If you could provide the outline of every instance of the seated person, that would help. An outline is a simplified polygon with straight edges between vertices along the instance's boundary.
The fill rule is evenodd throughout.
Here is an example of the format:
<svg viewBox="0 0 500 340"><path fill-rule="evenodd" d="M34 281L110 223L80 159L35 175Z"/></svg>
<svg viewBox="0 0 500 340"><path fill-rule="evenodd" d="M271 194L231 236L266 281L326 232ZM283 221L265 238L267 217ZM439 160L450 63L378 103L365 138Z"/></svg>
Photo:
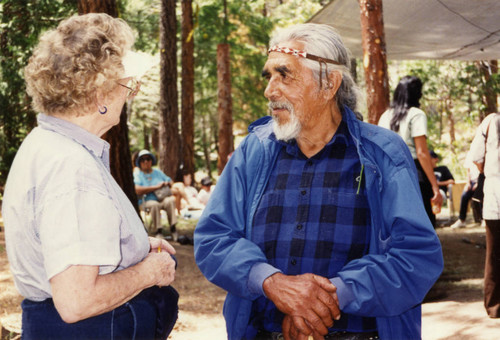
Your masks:
<svg viewBox="0 0 500 340"><path fill-rule="evenodd" d="M188 200L183 200L183 207L187 208L190 210L194 210L203 209L204 205L198 200L198 190L193 185L193 181L191 173L187 173L183 175L184 192L185 191L188 198Z"/></svg>
<svg viewBox="0 0 500 340"><path fill-rule="evenodd" d="M449 185L455 184L454 178L447 166L442 165L437 167L439 160L439 155L432 150L430 152L431 157L431 161L434 169L434 173L436 177L438 186L439 186L440 192L443 198L443 203L446 202L448 189Z"/></svg>
<svg viewBox="0 0 500 340"><path fill-rule="evenodd" d="M135 191L140 198L139 203L140 208L144 210L149 209L151 213L152 219L151 229L147 233L154 234L159 237L162 236L162 228L160 211L162 209L166 211L173 240L176 241L177 237L176 227L177 217L175 210L176 206L176 198L172 189L170 195L159 201L154 191L166 186L172 188L172 180L160 170L152 167L156 164L156 158L150 151L146 150L140 151L136 160L136 166L140 169L134 173Z"/></svg>
<svg viewBox="0 0 500 340"><path fill-rule="evenodd" d="M477 183L479 174L479 171L476 166L472 162L470 158L470 153L468 153L465 162L465 166L467 169L467 182L463 190L461 197L460 205L459 218L455 223L451 225L451 229L464 228L467 226L466 221L466 217L469 203L470 201L476 223L482 219L482 211L480 203L474 202L472 198L477 187Z"/></svg>
<svg viewBox="0 0 500 340"><path fill-rule="evenodd" d="M188 200L182 199L182 210L181 214L184 218L189 219L198 219L201 215L205 206L205 205L201 203L198 199L198 190L193 185L192 175L189 173L184 173L183 178L184 190L186 193Z"/></svg>
<svg viewBox="0 0 500 340"><path fill-rule="evenodd" d="M183 181L186 193L187 194L189 198L196 198L198 193L198 190L191 184L193 184L192 175L189 173L187 173L183 175Z"/></svg>
<svg viewBox="0 0 500 340"><path fill-rule="evenodd" d="M210 177L206 175L201 181L201 188L198 194L198 199L203 205L207 204L211 194L213 190L212 185L212 181Z"/></svg>

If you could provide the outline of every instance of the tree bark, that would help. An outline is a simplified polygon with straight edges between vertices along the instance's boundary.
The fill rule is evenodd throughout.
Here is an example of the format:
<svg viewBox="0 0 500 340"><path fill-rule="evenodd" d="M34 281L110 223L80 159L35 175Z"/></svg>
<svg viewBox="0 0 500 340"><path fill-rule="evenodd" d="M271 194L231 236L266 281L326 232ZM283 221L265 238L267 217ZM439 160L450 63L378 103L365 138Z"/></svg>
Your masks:
<svg viewBox="0 0 500 340"><path fill-rule="evenodd" d="M217 64L218 86L218 110L219 132L219 136L218 140L219 144L218 155L218 162L217 166L219 175L221 174L228 160L228 155L234 150L233 142L233 138L232 123L233 125L232 112L231 83L230 60L230 53L229 44L219 44L217 47Z"/></svg>
<svg viewBox="0 0 500 340"><path fill-rule="evenodd" d="M454 154L455 148L456 135L455 130L455 119L453 113L453 102L451 98L449 98L445 100L445 110L447 118L449 124L450 144L450 148Z"/></svg>
<svg viewBox="0 0 500 340"><path fill-rule="evenodd" d="M78 11L79 15L90 13L105 13L111 15L109 16L117 17L118 15L116 0L78 0Z"/></svg>
<svg viewBox="0 0 500 340"><path fill-rule="evenodd" d="M129 144L127 120L127 110L125 105L121 112L119 124L110 129L103 137L110 145L110 167L112 175L125 193L139 214L138 199L135 190L135 186L133 180L133 167ZM117 18L117 8L115 0L78 0L78 11L80 15L90 13L106 13Z"/></svg>
<svg viewBox="0 0 500 340"><path fill-rule="evenodd" d="M160 110L159 151L158 159L160 169L172 178L176 177L180 157L179 124L179 118L177 80L177 59L176 55L177 51L176 42L177 25L176 18L176 0L162 0L161 5L160 32L160 102Z"/></svg>
<svg viewBox="0 0 500 340"><path fill-rule="evenodd" d="M182 0L182 64L182 78L181 85L182 89L181 112L182 142L183 172L191 174L193 179L194 177L194 98L194 35L193 19L192 0Z"/></svg>
<svg viewBox="0 0 500 340"><path fill-rule="evenodd" d="M159 135L159 128L160 124L159 123L157 127L153 126L151 129L151 149L158 150L160 149L159 142L160 138Z"/></svg>
<svg viewBox="0 0 500 340"><path fill-rule="evenodd" d="M207 129L209 129L209 124L207 121L207 115L202 115L202 138L203 150L205 165L208 174L210 174L212 169L211 170L210 153L210 145L209 136L207 136Z"/></svg>
<svg viewBox="0 0 500 340"><path fill-rule="evenodd" d="M491 113L498 112L497 103L497 95L494 88L491 83L493 80L492 75L498 73L498 60L491 60L489 61L484 61L480 62L480 65L485 83L483 98L483 102L485 105L485 111L484 117Z"/></svg>
<svg viewBox="0 0 500 340"><path fill-rule="evenodd" d="M368 118L369 123L377 124L380 117L389 105L389 90L387 70L386 53L382 5L382 0L359 0L363 51L363 64L365 75L367 92Z"/></svg>
<svg viewBox="0 0 500 340"><path fill-rule="evenodd" d="M144 149L151 150L152 150L150 142L150 131L148 127L144 124L143 127L143 137Z"/></svg>

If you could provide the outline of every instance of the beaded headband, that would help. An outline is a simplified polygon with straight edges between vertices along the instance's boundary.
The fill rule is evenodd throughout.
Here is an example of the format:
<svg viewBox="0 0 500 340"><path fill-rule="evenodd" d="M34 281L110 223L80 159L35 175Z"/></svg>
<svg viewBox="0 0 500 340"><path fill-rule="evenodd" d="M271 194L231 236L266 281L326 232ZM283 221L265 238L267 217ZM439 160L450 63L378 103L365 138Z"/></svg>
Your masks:
<svg viewBox="0 0 500 340"><path fill-rule="evenodd" d="M269 47L268 53L275 52L283 53L296 56L305 58L313 60L320 62L341 65L340 63L331 59L325 58L320 57L306 52L301 50L294 49L286 47L281 47L276 45L270 48Z"/></svg>
<svg viewBox="0 0 500 340"><path fill-rule="evenodd" d="M329 83L328 70L327 63L338 65L342 65L340 63L331 59L325 58L310 54L302 50L299 50L286 47L281 47L276 45L269 48L268 53L275 52L283 53L300 57L305 58L319 62L320 69L319 76L319 85L321 89L323 85L322 79L323 77L323 65L324 63L326 79Z"/></svg>

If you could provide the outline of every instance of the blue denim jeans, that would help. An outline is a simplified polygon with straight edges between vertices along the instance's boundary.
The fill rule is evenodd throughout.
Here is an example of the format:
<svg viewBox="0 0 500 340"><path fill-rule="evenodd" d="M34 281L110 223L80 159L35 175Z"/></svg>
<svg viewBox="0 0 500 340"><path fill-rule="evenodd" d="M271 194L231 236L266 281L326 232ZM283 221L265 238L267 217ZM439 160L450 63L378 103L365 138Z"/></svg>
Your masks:
<svg viewBox="0 0 500 340"><path fill-rule="evenodd" d="M128 302L109 312L74 323L69 324L64 322L55 308L52 299L36 302L25 299L21 304L23 312L22 317L22 340L41 339L151 339L165 339L173 328L177 319L178 307L177 308L178 294L172 287L153 287L146 290Z"/></svg>

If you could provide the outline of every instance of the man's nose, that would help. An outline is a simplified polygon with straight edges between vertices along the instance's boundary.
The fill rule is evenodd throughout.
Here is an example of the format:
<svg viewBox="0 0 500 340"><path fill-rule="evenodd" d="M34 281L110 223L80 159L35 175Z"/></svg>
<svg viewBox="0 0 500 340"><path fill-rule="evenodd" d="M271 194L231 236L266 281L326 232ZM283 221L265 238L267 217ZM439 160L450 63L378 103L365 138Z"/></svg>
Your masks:
<svg viewBox="0 0 500 340"><path fill-rule="evenodd" d="M268 83L264 92L264 96L269 100L274 101L279 98L280 93L279 88L276 83L273 79L270 79Z"/></svg>

